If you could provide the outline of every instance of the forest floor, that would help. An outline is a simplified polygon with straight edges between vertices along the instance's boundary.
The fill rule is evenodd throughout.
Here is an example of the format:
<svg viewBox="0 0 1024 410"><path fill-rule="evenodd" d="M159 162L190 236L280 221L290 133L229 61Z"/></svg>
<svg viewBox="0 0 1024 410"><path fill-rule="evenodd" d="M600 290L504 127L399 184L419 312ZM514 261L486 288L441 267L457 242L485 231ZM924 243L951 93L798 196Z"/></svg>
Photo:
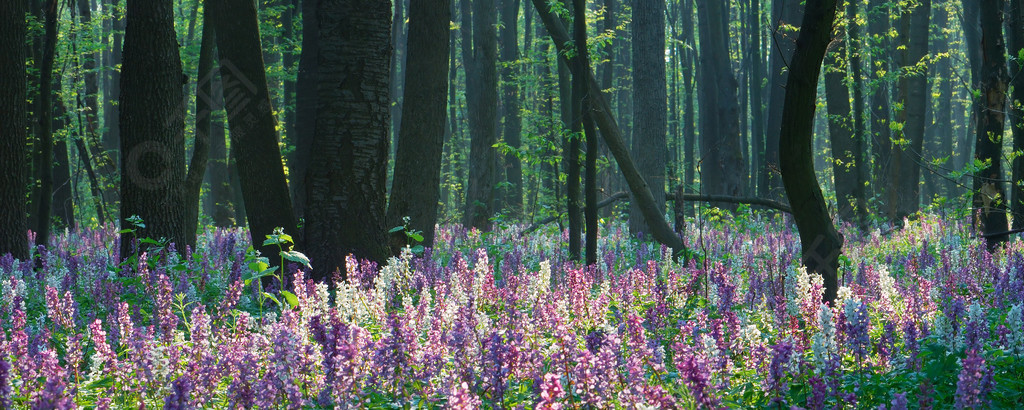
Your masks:
<svg viewBox="0 0 1024 410"><path fill-rule="evenodd" d="M203 234L198 247L183 254L157 249L117 264L117 231L113 228L85 230L55 237L51 247L37 251L43 267L5 257L0 260L0 408L135 407L159 408L284 407L450 408L759 407L850 408L1019 407L1024 399L1024 242L1016 240L992 255L971 235L968 223L927 215L888 235L844 229L846 244L841 260L839 299L833 308L821 303L822 281L799 268L799 242L794 230L779 219L747 215L688 226L687 243L702 258L683 266L658 245L629 239L623 224L603 224L597 266L582 267L567 260L565 235L552 225L524 237L519 226L486 233L443 226L427 255L404 254L381 269L373 263L350 261L345 282L337 278L333 287L305 280L300 266L291 263L285 271L295 285L292 292L260 289L259 274L280 275L252 252L244 230L211 230Z"/></svg>

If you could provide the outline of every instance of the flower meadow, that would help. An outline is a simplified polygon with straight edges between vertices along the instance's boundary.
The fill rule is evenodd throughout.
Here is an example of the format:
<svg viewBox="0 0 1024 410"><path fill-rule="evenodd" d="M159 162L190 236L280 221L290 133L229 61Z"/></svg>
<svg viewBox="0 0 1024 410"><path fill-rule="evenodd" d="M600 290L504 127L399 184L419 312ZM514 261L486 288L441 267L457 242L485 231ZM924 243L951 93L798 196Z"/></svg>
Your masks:
<svg viewBox="0 0 1024 410"><path fill-rule="evenodd" d="M417 256L407 251L384 266L353 259L331 285L306 280L302 266L287 264L292 293L268 289L265 297L252 276L262 268L243 230L215 230L203 234L196 249L157 248L118 264L115 227L66 233L34 251L40 265L4 257L0 261L0 408L543 408L1011 408L1024 406L1024 242L1017 240L993 254L971 235L969 225L928 215L890 234L843 229L847 241L841 258L840 297L833 307L821 304L822 282L799 267L799 238L783 218L749 216L688 227L686 242L701 257L684 265L658 245L629 239L620 224L605 224L599 245L600 263L587 267L569 262L564 247L567 237L553 228L522 237L515 226L487 234L450 227L440 230L434 247Z"/></svg>

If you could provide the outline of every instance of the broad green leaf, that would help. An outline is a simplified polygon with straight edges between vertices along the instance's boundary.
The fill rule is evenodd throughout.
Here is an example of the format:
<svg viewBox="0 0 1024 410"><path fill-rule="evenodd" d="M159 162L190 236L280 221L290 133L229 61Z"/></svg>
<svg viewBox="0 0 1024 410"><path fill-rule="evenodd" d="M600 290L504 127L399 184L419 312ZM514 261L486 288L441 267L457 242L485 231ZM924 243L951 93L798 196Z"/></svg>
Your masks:
<svg viewBox="0 0 1024 410"><path fill-rule="evenodd" d="M305 255L300 252L296 251L285 251L280 253L284 259L301 264L307 268L307 269L311 269L310 261Z"/></svg>
<svg viewBox="0 0 1024 410"><path fill-rule="evenodd" d="M294 308L298 306L298 300L296 295L291 292L287 291L281 291L280 293L282 294L289 305Z"/></svg>

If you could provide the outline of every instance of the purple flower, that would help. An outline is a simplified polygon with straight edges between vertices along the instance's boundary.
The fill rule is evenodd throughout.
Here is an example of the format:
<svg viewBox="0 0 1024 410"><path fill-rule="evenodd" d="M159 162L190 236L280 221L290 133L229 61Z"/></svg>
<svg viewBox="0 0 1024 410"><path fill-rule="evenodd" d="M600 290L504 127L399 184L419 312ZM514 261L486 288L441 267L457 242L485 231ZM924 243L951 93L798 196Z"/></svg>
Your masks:
<svg viewBox="0 0 1024 410"><path fill-rule="evenodd" d="M993 382L991 369L988 368L983 357L978 354L977 351L972 349L968 352L966 357L961 360L962 368L958 378L955 405L957 409L972 408L981 408L987 406L988 401L987 396L992 387Z"/></svg>
<svg viewBox="0 0 1024 410"><path fill-rule="evenodd" d="M890 403L890 410L907 410L908 406L908 401L906 393L895 393Z"/></svg>
<svg viewBox="0 0 1024 410"><path fill-rule="evenodd" d="M192 389L192 384L188 377L183 375L172 382L171 391L169 395L165 398L164 405L164 410L182 410L195 408L190 405L189 397Z"/></svg>
<svg viewBox="0 0 1024 410"><path fill-rule="evenodd" d="M550 373L546 373L543 378L540 388L541 392L540 395L541 399L535 409L545 409L557 410L563 408L559 400L564 397L566 392L562 388L560 377L556 374Z"/></svg>

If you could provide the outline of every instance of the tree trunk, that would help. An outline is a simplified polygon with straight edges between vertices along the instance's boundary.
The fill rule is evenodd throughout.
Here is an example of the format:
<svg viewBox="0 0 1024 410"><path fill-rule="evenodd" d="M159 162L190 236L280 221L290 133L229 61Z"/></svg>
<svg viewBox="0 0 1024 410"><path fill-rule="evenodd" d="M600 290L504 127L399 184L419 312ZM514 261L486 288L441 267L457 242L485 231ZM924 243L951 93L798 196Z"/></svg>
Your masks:
<svg viewBox="0 0 1024 410"><path fill-rule="evenodd" d="M300 220L304 219L307 190L307 178L315 130L317 105L317 79L319 30L317 16L317 10L320 0L302 0L302 53L300 57L296 85L295 118L295 142L296 148L289 160L291 195L296 216Z"/></svg>
<svg viewBox="0 0 1024 410"><path fill-rule="evenodd" d="M868 29L873 51L871 66L876 74L872 79L869 88L872 94L871 99L871 144L873 160L873 166L872 170L873 178L872 185L874 198L884 203L888 201L891 188L889 184L892 150L892 132L890 126L889 81L884 75L889 71L889 58L890 42L888 38L890 11L888 3L884 0L870 0L868 12ZM876 212L881 211L881 207L875 207Z"/></svg>
<svg viewBox="0 0 1024 410"><path fill-rule="evenodd" d="M793 208L793 217L800 234L802 249L802 258L808 272L822 275L824 279L824 301L830 303L835 300L838 288L838 258L841 252L843 239L833 225L815 175L812 150L814 113L820 69L831 35L837 0L807 0L803 22L790 66L790 74L787 81L779 148L783 180L789 202Z"/></svg>
<svg viewBox="0 0 1024 410"><path fill-rule="evenodd" d="M632 46L633 84L633 103L634 135L632 147L633 157L637 159L637 164L641 175L648 184L659 213L658 220L664 220L665 206L665 175L667 143L666 139L667 117L667 89L665 71L665 2L660 0L637 0L633 7L633 36ZM649 233L651 229L637 206L633 204L630 209L630 234Z"/></svg>
<svg viewBox="0 0 1024 410"><path fill-rule="evenodd" d="M391 194L387 209L386 228L403 225L403 217L409 217L409 229L423 232L423 246L432 246L438 215L441 179L440 171L445 134L449 65L449 22L451 18L450 0L412 1L409 8L409 32L407 49L408 55L403 110L403 117L416 127L403 127L399 132Z"/></svg>
<svg viewBox="0 0 1024 410"><path fill-rule="evenodd" d="M45 42L41 65L39 103L36 111L38 136L36 152L38 159L37 177L38 181L36 198L39 202L32 204L36 207L35 228L36 236L35 245L48 245L50 234L50 219L52 211L53 173L53 126L52 122L53 74L57 37L58 13L58 2L54 0L48 0L45 4Z"/></svg>
<svg viewBox="0 0 1024 410"><path fill-rule="evenodd" d="M121 228L129 228L128 217L137 216L143 219L145 227L132 234L121 234L120 258L125 258L136 249L131 241L136 238L166 238L169 242L183 245L187 243L186 216L179 190L184 180L185 172L184 155L184 112L182 88L184 80L174 28L173 2L169 0L129 0L127 4L120 100L121 152Z"/></svg>
<svg viewBox="0 0 1024 410"><path fill-rule="evenodd" d="M186 240L190 246L195 247L199 215L201 189L209 161L210 141L214 103L213 81L216 68L214 62L214 57L216 42L212 19L205 18L202 25L200 52L198 62L195 115L195 135L192 155L183 187L183 204L186 214Z"/></svg>
<svg viewBox="0 0 1024 410"><path fill-rule="evenodd" d="M746 165L743 158L743 147L740 141L739 122L739 109L737 98L738 83L733 75L729 55L728 27L722 24L723 14L727 13L720 1L704 0L698 3L700 37L707 40L701 47L702 102L701 111L701 192L710 195L743 196L745 185ZM735 210L735 204L713 203L712 205Z"/></svg>
<svg viewBox="0 0 1024 410"><path fill-rule="evenodd" d="M104 110L106 134L102 140L103 151L108 153L108 157L115 161L119 161L121 156L117 153L120 148L120 128L119 124L120 114L120 107L117 103L120 97L120 82L121 70L117 68L122 64L124 31L125 27L125 20L116 5L119 0L110 0L110 5L112 16L112 46L110 62L109 94L105 94ZM119 169L120 164L112 164L113 169Z"/></svg>
<svg viewBox="0 0 1024 410"><path fill-rule="evenodd" d="M837 38L833 40L831 52L825 57L825 87L828 113L829 133L832 154L831 158L839 219L848 222L853 222L857 214L855 191L857 184L857 169L860 164L854 138L849 91L846 84L847 68L847 45L840 27L836 27L835 35Z"/></svg>
<svg viewBox="0 0 1024 410"><path fill-rule="evenodd" d="M591 98L590 115L592 115L603 139L619 165L632 194L632 199L640 203L640 209L651 229L651 234L656 240L669 247L678 255L688 253L685 245L660 214L650 190L633 162L626 144L612 114L611 108L592 72L585 73L587 81L587 92ZM549 34L559 51L559 55L566 59L565 52L570 41L570 37L561 22L548 8L544 0L532 0Z"/></svg>
<svg viewBox="0 0 1024 410"><path fill-rule="evenodd" d="M520 4L520 0L500 0L502 25L500 30L502 74L502 103L504 122L503 138L505 144L517 152L509 152L504 157L508 187L504 196L507 212L514 218L518 218L522 213L523 199L522 176L522 166L519 159L518 152L521 148L521 135L522 121L520 111L519 82L519 66L518 33L517 28Z"/></svg>
<svg viewBox="0 0 1024 410"><path fill-rule="evenodd" d="M55 142L53 162L54 181L53 198L54 209L53 220L58 231L66 229L73 231L77 229L74 213L74 206L71 174L67 141L71 132L64 132L64 138L60 138ZM59 110L54 122L54 130L59 133L68 126L68 114L64 102L58 101L55 108Z"/></svg>
<svg viewBox="0 0 1024 410"><path fill-rule="evenodd" d="M852 76L853 98L853 145L852 150L856 181L852 191L855 201L854 213L858 219L858 224L862 229L867 227L867 197L865 193L865 185L868 178L867 172L869 168L865 159L865 149L864 142L865 138L864 91L861 57L863 49L861 42L859 24L849 24L847 28L849 43L848 47L850 71ZM846 14L852 18L859 15L858 2L850 1L847 5Z"/></svg>
<svg viewBox="0 0 1024 410"><path fill-rule="evenodd" d="M282 228L286 234L296 235L296 225L287 183L284 174L275 120L269 94L262 55L255 4L248 0L211 0L208 6L209 18L213 21L229 126L232 150L237 164L241 193L244 199L250 235L254 244L261 244L266 235L272 234L275 228ZM274 259L278 251L277 246L256 246L264 255Z"/></svg>
<svg viewBox="0 0 1024 410"><path fill-rule="evenodd" d="M751 9L748 14L748 21L749 31L753 39L749 52L750 94L751 128L752 153L751 155L752 177L754 188L751 192L755 196L761 196L765 187L760 186L760 177L766 152L766 139L764 115L764 92L763 88L764 70L762 53L760 8L760 0L751 0Z"/></svg>
<svg viewBox="0 0 1024 410"><path fill-rule="evenodd" d="M1024 62L1019 57L1011 59L1010 72L1012 92L1011 125L1015 152L1024 152ZM1010 0L1010 5L1008 11L1008 25L1011 29L1007 30L1008 54L1012 56L1019 56L1024 47L1024 0ZM1024 158L1018 156L1014 158L1012 169L1012 201L1013 229L1024 229L1024 176Z"/></svg>
<svg viewBox="0 0 1024 410"><path fill-rule="evenodd" d="M683 0L683 40L686 45L684 49L684 61L683 78L685 91L683 123L684 129L684 158L684 179L685 193L692 193L695 180L696 158L696 120L694 99L695 95L695 83L694 79L695 65L695 43L693 16L694 5L693 0ZM694 217L694 211L693 206L676 203L676 207L684 206L683 217ZM676 230L682 229L678 224Z"/></svg>
<svg viewBox="0 0 1024 410"><path fill-rule="evenodd" d="M27 58L26 40L27 34L26 21L27 3L22 1L7 1L0 4L0 53L6 57L0 60L0 256L10 254L16 259L25 260L29 257L26 192L28 180L27 119L27 77L25 65Z"/></svg>
<svg viewBox="0 0 1024 410"><path fill-rule="evenodd" d="M791 61L794 51L796 38L804 9L799 0L772 0L772 35L770 47L768 82L770 87L767 117L766 142L766 152L759 175L760 180L759 185L764 186L764 191L760 194L767 199L784 200L786 192L779 172L780 166L779 145L782 122L782 113L786 92L786 86L792 65Z"/></svg>
<svg viewBox="0 0 1024 410"><path fill-rule="evenodd" d="M978 47L981 51L981 60L978 64L980 77L974 81L979 87L980 97L975 99L975 110L977 121L975 145L975 157L985 164L975 174L973 180L973 194L974 223L981 228L981 232L986 235L1007 231L1006 199L1001 164L1003 141L1003 131L1006 108L1006 94L1009 80L1002 30L1001 14L1002 4L993 0L981 0L979 12L981 29L981 41L968 47ZM1008 234L987 237L990 251L1008 240ZM969 6L964 4L965 9Z"/></svg>
<svg viewBox="0 0 1024 410"><path fill-rule="evenodd" d="M918 5L901 18L906 34L906 49L903 54L902 71L903 76L900 81L900 95L902 102L903 131L899 143L893 145L893 166L891 170L895 189L890 191L890 206L894 211L891 216L895 222L901 223L902 219L917 211L920 206L920 188L921 166L926 117L926 109L929 102L928 95L927 67L922 65L927 64L926 58L928 53L929 25L931 6L931 0L920 0Z"/></svg>
<svg viewBox="0 0 1024 410"><path fill-rule="evenodd" d="M581 92L579 104L582 110L582 126L587 145L586 162L585 197L586 246L585 261L587 265L595 265L597 261L597 242L598 236L596 162L596 158L598 154L597 134L591 112L591 96L584 92ZM587 45L587 33L585 0L573 0L574 14L574 34L575 46L578 51L574 64L574 75L576 86L580 91L584 91L586 86L586 73L592 73Z"/></svg>
<svg viewBox="0 0 1024 410"><path fill-rule="evenodd" d="M467 85L466 89L471 142L469 161L469 174L463 224L468 227L474 227L485 231L490 230L494 206L494 180L496 153L494 148L497 138L496 122L497 100L497 41L495 27L497 20L494 0L473 0L471 17L467 6L463 6L463 28L473 39L466 41L468 35L463 34L464 64L466 71Z"/></svg>
<svg viewBox="0 0 1024 410"><path fill-rule="evenodd" d="M338 269L344 278L347 254L383 263L389 254L385 223L385 200L390 117L388 84L390 75L391 40L390 36L391 10L390 0L322 0L317 11L320 28L318 63L317 122L309 173L306 213L306 244L314 267L313 278L323 281Z"/></svg>

